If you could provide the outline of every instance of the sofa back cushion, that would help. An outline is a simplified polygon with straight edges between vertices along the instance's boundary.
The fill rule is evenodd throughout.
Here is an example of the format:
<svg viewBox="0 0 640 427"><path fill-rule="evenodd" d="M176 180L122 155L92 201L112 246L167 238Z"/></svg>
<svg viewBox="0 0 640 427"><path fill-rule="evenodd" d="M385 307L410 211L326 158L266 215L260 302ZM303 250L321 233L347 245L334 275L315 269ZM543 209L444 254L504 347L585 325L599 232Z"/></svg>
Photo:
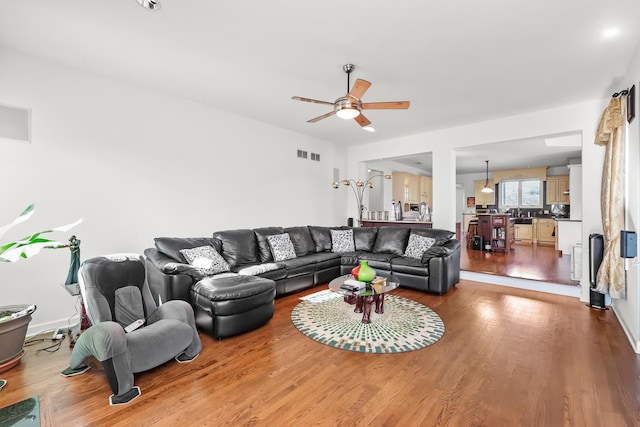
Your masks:
<svg viewBox="0 0 640 427"><path fill-rule="evenodd" d="M213 238L208 237L190 238L164 237L159 237L154 239L155 245L157 250L181 263L188 263L184 256L179 251L185 249L190 249L205 246L212 246L219 254L221 250L221 242Z"/></svg>
<svg viewBox="0 0 640 427"><path fill-rule="evenodd" d="M375 242L372 253L385 253L397 255L403 255L408 242L409 235L411 230L407 228L387 227L380 227L377 233Z"/></svg>
<svg viewBox="0 0 640 427"><path fill-rule="evenodd" d="M448 230L440 229L429 229L421 228L419 229L411 229L411 233L420 235L426 237L434 238L436 240L434 246L439 246L450 240L456 233Z"/></svg>
<svg viewBox="0 0 640 427"><path fill-rule="evenodd" d="M378 228L376 227L357 227L353 229L355 245L355 251L361 251L372 252L375 242L377 234Z"/></svg>
<svg viewBox="0 0 640 427"><path fill-rule="evenodd" d="M332 250L332 241L331 234L330 230L342 230L350 228L345 226L332 227L316 226L308 226L308 229L313 240L315 244L315 252L327 252Z"/></svg>
<svg viewBox="0 0 640 427"><path fill-rule="evenodd" d="M276 235L285 233L282 227L265 227L253 230L256 236L258 251L259 258L262 263L268 262L272 262L273 258L270 246L266 236L272 235Z"/></svg>
<svg viewBox="0 0 640 427"><path fill-rule="evenodd" d="M310 233L315 244L315 252L324 252L331 251L332 245L331 236L330 232L331 228L329 227L315 226L308 226Z"/></svg>
<svg viewBox="0 0 640 427"><path fill-rule="evenodd" d="M222 243L222 249L221 254L225 259L231 268L236 266L258 262L257 240L254 231L249 229L240 229L236 230L231 230L215 232L213 237Z"/></svg>
<svg viewBox="0 0 640 427"><path fill-rule="evenodd" d="M289 236L293 244L296 254L298 257L310 254L315 252L315 243L313 239L307 226L298 226L294 227L288 227L284 229L284 232L289 234Z"/></svg>

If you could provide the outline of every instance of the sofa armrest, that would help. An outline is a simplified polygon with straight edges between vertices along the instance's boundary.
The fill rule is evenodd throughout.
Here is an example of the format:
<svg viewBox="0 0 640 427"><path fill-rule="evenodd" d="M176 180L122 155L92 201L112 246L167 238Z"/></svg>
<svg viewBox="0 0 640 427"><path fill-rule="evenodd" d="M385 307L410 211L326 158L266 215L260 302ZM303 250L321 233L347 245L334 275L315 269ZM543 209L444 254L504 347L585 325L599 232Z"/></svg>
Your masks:
<svg viewBox="0 0 640 427"><path fill-rule="evenodd" d="M199 271L190 265L177 262L172 258L161 253L156 248L149 248L144 251L146 259L147 278L149 286L156 303L159 303L159 299L166 301L178 299L190 302L190 289L192 285L203 277Z"/></svg>
<svg viewBox="0 0 640 427"><path fill-rule="evenodd" d="M429 290L441 295L447 292L451 286L453 286L459 282L460 274L460 241L455 239L451 239L431 252L441 253L428 257L429 273ZM423 263L425 260L423 255L423 257Z"/></svg>

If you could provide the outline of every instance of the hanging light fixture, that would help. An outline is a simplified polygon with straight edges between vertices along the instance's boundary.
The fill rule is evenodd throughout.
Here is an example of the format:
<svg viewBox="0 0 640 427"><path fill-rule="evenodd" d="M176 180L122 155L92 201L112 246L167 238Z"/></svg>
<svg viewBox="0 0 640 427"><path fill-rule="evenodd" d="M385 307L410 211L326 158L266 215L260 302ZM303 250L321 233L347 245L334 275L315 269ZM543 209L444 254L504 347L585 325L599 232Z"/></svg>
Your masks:
<svg viewBox="0 0 640 427"><path fill-rule="evenodd" d="M493 193L494 190L489 186L488 169L488 165L489 161L487 160L485 160L486 164L486 179L484 187L481 190L482 193Z"/></svg>

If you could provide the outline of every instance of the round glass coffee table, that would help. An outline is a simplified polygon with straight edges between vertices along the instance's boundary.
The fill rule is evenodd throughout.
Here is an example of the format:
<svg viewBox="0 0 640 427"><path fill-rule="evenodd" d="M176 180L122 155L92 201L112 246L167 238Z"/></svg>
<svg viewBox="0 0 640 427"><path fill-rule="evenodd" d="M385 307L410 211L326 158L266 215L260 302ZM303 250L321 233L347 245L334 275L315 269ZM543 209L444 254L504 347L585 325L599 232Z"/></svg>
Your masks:
<svg viewBox="0 0 640 427"><path fill-rule="evenodd" d="M392 275L387 275L383 277L386 280L376 283L376 280L362 289L354 290L345 289L345 281L354 280L352 274L347 274L332 280L329 284L329 289L334 292L344 295L344 301L349 304L355 305L354 313L363 313L362 323L368 324L372 321L370 319L371 307L375 302L375 312L379 314L384 313L384 294L398 288L400 284L396 277Z"/></svg>

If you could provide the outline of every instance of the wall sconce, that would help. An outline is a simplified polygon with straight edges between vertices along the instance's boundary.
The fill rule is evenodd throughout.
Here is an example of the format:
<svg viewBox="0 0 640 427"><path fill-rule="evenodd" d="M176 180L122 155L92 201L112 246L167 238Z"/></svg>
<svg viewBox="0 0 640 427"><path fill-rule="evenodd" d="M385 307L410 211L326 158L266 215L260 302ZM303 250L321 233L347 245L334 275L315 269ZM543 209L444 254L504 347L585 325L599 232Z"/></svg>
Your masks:
<svg viewBox="0 0 640 427"><path fill-rule="evenodd" d="M370 177L365 181L361 180L347 179L340 181L345 186L351 187L354 193L356 200L359 215L359 219L361 222L364 208L363 201L364 192L368 188L374 188L372 180L378 177L383 177L386 179L391 179L393 175L389 174L377 174ZM340 186L340 182L333 182L332 187L337 190Z"/></svg>

